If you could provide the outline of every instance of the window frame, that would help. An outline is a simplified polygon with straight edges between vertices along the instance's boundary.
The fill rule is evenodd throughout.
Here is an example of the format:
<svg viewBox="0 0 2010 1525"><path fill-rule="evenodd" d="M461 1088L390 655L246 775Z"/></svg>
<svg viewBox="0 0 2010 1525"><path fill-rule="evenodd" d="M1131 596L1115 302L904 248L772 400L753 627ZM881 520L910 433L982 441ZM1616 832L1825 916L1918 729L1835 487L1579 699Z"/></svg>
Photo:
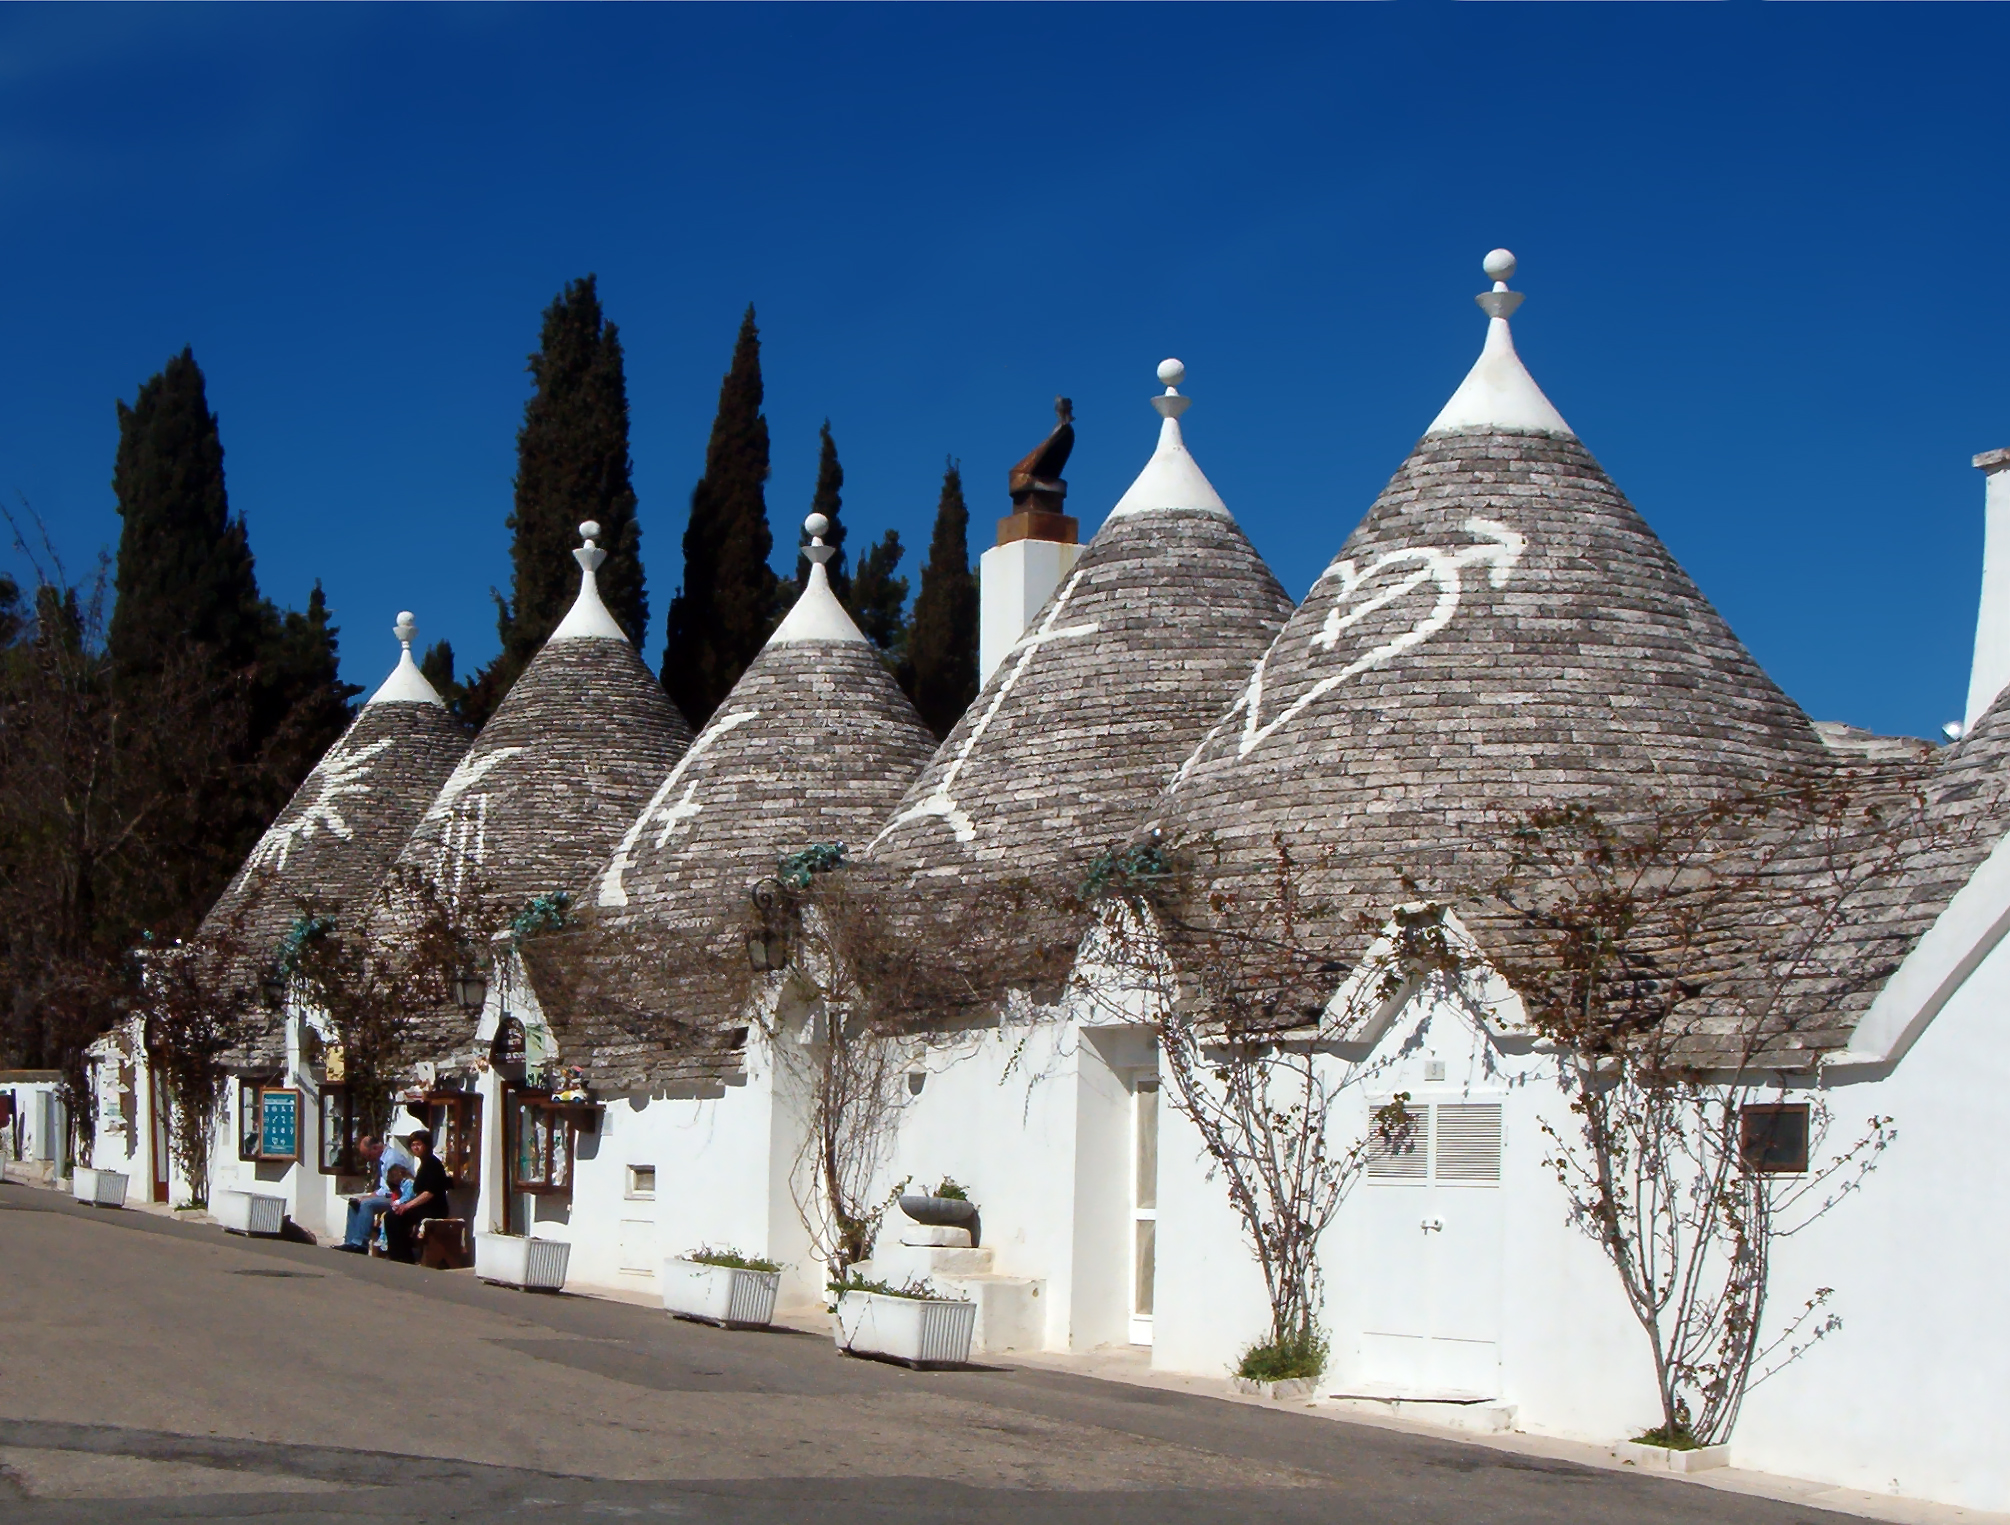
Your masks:
<svg viewBox="0 0 2010 1525"><path fill-rule="evenodd" d="M1782 1175L1806 1175L1810 1167L1812 1117L1810 1102L1776 1102L1772 1103L1748 1103L1740 1106L1738 1121L1738 1148L1740 1165L1748 1174L1761 1176ZM1761 1119L1775 1119L1793 1115L1799 1119L1798 1139L1789 1141L1798 1144L1798 1154L1785 1163L1768 1158L1780 1151L1777 1123L1766 1126L1763 1138L1753 1124Z"/></svg>
<svg viewBox="0 0 2010 1525"><path fill-rule="evenodd" d="M353 1089L344 1082L327 1082L320 1087L318 1099L318 1118L315 1161L319 1174L341 1177L367 1176L370 1168L357 1151L363 1131ZM340 1119L342 1144L334 1164L329 1162L330 1123L336 1118Z"/></svg>

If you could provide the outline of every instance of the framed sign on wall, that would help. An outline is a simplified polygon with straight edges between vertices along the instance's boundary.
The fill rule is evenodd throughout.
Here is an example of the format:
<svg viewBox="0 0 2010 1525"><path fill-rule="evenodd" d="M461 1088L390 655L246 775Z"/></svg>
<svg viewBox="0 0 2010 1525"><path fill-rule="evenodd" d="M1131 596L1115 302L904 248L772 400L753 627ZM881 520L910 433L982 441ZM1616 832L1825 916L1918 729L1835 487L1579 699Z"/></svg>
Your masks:
<svg viewBox="0 0 2010 1525"><path fill-rule="evenodd" d="M298 1159L299 1147L300 1092L289 1088L273 1088L260 1091L260 1157L265 1160L293 1160Z"/></svg>

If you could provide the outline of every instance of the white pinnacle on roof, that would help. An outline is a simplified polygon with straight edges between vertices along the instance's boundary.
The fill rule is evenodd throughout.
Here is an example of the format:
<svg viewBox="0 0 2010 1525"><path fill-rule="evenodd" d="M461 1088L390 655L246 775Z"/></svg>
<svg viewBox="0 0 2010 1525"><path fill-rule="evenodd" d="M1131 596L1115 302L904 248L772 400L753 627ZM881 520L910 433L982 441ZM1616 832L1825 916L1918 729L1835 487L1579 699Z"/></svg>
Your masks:
<svg viewBox="0 0 2010 1525"><path fill-rule="evenodd" d="M1448 403L1426 431L1426 436L1469 429L1495 429L1537 431L1574 437L1572 431L1529 374L1515 350L1508 319L1523 300L1523 294L1510 291L1506 283L1516 269L1516 259L1507 249L1494 249L1484 258L1483 269L1494 281L1493 289L1474 298L1490 319L1482 353Z"/></svg>
<svg viewBox="0 0 2010 1525"><path fill-rule="evenodd" d="M604 605L597 586L596 570L607 554L596 546L595 539L600 533L599 523L587 520L578 527L584 543L572 553L582 570L580 591L568 614L551 635L550 640L591 639L628 640L628 636Z"/></svg>
<svg viewBox="0 0 2010 1525"><path fill-rule="evenodd" d="M1158 366L1158 378L1167 385L1164 394L1152 398L1152 405L1163 417L1159 442L1151 459L1111 512L1111 518L1168 509L1198 510L1230 517L1228 509L1184 445L1179 418L1192 402L1176 390L1185 377L1185 368L1178 359L1167 359Z"/></svg>
<svg viewBox="0 0 2010 1525"><path fill-rule="evenodd" d="M801 552L811 563L808 579L792 610L769 638L768 644L855 642L864 643L866 639L830 588L825 565L837 552L820 538L829 528L829 520L820 513L811 513L803 524L812 541Z"/></svg>
<svg viewBox="0 0 2010 1525"><path fill-rule="evenodd" d="M410 611L400 611L394 626L394 633L401 642L402 652L398 664L377 691L366 701L366 705L385 703L428 703L442 707L443 701L413 661L411 647L417 632L416 620Z"/></svg>

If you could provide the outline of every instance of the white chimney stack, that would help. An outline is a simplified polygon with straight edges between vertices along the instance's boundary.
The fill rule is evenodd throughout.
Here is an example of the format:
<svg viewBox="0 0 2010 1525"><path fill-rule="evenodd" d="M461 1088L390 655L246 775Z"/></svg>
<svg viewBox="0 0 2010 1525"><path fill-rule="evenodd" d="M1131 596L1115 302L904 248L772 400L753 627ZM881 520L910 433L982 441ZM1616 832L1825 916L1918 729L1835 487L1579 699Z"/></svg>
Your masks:
<svg viewBox="0 0 2010 1525"><path fill-rule="evenodd" d="M1970 731L2010 681L2010 449L1999 449L1973 456L1973 465L1986 473L1984 546L1981 596L1963 731Z"/></svg>
<svg viewBox="0 0 2010 1525"><path fill-rule="evenodd" d="M1057 426L1045 440L1011 469L1008 482L1015 512L998 523L998 543L980 557L979 681L986 684L1081 555L1078 520L1063 511L1067 488L1061 475L1073 446L1072 407L1068 398L1056 398Z"/></svg>

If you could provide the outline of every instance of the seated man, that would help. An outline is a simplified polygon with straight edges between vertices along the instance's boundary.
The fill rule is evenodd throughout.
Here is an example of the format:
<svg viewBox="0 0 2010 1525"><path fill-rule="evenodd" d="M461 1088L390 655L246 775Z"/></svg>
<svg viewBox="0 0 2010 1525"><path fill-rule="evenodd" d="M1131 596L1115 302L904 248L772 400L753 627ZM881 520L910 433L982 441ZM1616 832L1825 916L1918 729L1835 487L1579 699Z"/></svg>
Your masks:
<svg viewBox="0 0 2010 1525"><path fill-rule="evenodd" d="M409 1169L412 1163L408 1154L394 1141L381 1140L374 1135L366 1135L359 1141L358 1150L368 1166L374 1189L369 1194L350 1198L342 1250L359 1254L367 1253L370 1242L376 1236L379 1218L396 1202L396 1195L388 1187L385 1179L392 1165L403 1165Z"/></svg>

